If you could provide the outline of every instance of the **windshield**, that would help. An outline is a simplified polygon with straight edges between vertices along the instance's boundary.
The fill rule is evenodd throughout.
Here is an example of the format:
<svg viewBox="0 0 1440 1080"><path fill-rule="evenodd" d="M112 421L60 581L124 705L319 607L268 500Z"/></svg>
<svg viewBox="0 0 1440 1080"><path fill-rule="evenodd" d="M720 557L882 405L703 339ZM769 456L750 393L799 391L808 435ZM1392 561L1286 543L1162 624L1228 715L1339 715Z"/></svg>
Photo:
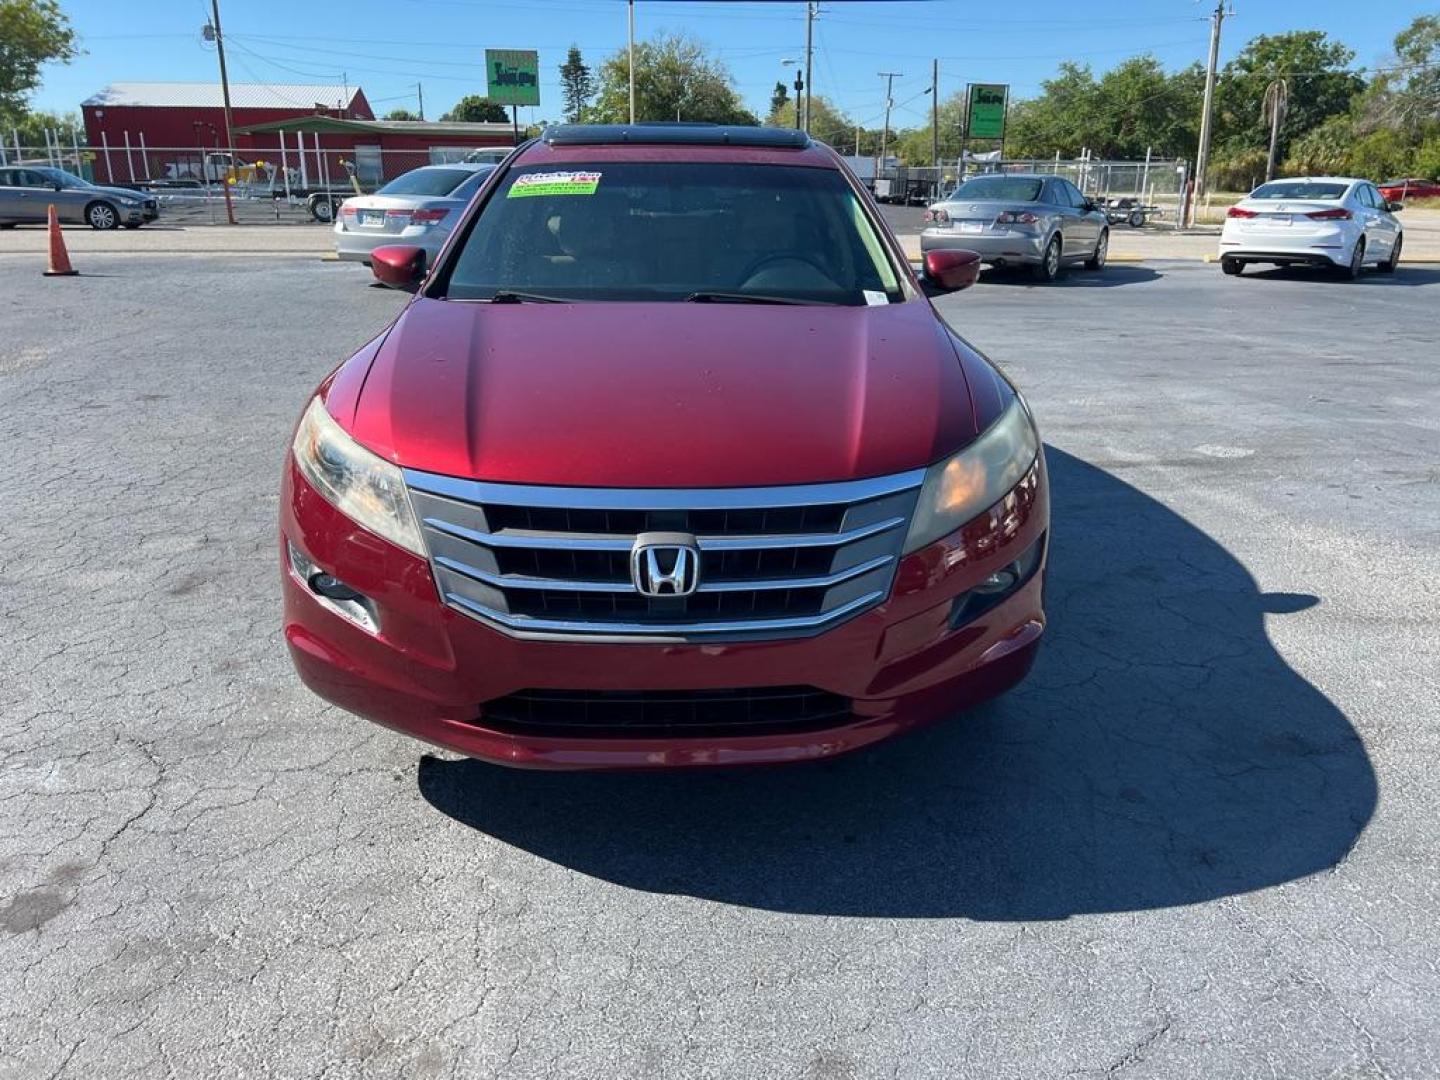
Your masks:
<svg viewBox="0 0 1440 1080"><path fill-rule="evenodd" d="M998 175L988 175L973 178L966 181L957 188L951 197L957 199L1029 202L1038 200L1043 182L1039 179Z"/></svg>
<svg viewBox="0 0 1440 1080"><path fill-rule="evenodd" d="M1277 181L1262 185L1249 195L1250 199L1273 200L1287 199L1298 200L1337 200L1342 198L1348 188L1348 184L1340 183L1310 182L1302 181Z"/></svg>
<svg viewBox="0 0 1440 1080"><path fill-rule="evenodd" d="M65 188L88 188L92 186L89 182L80 177L58 168L43 170L47 180L60 183Z"/></svg>
<svg viewBox="0 0 1440 1080"><path fill-rule="evenodd" d="M467 169L424 167L404 174L378 189L375 194L385 195L447 196L461 184L473 176L473 170Z"/></svg>
<svg viewBox="0 0 1440 1080"><path fill-rule="evenodd" d="M512 169L486 203L435 293L459 299L491 299L498 293L527 293L568 300L760 300L857 305L903 299L900 278L860 202L837 169L732 163L608 162L591 166L549 166Z"/></svg>

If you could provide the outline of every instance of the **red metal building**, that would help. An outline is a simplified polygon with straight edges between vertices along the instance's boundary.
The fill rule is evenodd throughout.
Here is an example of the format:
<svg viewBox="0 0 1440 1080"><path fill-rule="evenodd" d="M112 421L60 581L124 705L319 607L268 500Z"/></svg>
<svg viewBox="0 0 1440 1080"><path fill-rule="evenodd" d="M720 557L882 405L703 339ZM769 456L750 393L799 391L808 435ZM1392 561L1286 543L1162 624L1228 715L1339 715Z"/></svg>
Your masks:
<svg viewBox="0 0 1440 1080"><path fill-rule="evenodd" d="M285 162L291 172L304 172L309 182L344 182L346 161L355 167L362 183L373 185L419 165L462 158L472 148L513 145L512 125L501 123L432 123L421 121L377 121L361 88L336 85L231 83L230 90L236 154L243 162ZM132 183L149 179L198 175L205 155L227 149L220 84L127 82L111 84L81 104L87 141L93 152L96 182Z"/></svg>

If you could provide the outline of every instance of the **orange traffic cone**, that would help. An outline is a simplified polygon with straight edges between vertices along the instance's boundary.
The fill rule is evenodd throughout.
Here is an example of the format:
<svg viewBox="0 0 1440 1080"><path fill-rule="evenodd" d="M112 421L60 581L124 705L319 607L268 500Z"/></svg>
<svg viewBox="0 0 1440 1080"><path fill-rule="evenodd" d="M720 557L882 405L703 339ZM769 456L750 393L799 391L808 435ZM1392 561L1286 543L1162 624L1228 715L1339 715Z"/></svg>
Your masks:
<svg viewBox="0 0 1440 1080"><path fill-rule="evenodd" d="M54 203L48 206L49 260L48 269L44 272L44 276L77 276L78 272L72 268L59 225L57 209Z"/></svg>

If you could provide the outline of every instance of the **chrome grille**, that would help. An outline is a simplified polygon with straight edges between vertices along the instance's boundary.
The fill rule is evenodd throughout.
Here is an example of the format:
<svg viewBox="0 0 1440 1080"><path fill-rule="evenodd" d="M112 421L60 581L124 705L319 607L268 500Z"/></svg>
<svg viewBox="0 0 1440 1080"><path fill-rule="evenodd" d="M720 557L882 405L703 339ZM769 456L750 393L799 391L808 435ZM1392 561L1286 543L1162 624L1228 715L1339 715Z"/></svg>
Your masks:
<svg viewBox="0 0 1440 1080"><path fill-rule="evenodd" d="M773 639L817 634L880 603L888 594L923 474L923 469L886 477L839 483L739 489L605 489L493 484L406 470L405 476L441 597L448 606L514 635L684 640ZM663 531L692 534L700 554L699 587L689 596L645 596L630 579L630 556L638 534Z"/></svg>

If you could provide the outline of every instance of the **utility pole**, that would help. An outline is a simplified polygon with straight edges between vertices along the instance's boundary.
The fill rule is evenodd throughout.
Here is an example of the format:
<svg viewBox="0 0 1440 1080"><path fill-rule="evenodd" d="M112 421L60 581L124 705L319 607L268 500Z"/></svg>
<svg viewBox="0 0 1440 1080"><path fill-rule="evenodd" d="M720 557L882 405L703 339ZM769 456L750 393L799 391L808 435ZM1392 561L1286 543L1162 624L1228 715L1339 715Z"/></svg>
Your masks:
<svg viewBox="0 0 1440 1080"><path fill-rule="evenodd" d="M227 146L229 153L230 167L221 179L226 201L228 222L232 225L236 224L230 193L230 170L235 169L235 152L231 103L218 4L218 0L211 0L212 12L212 24L208 29L207 38L212 37L216 44L221 80L224 120Z"/></svg>
<svg viewBox="0 0 1440 1080"><path fill-rule="evenodd" d="M418 103L418 113L420 121L424 120L423 85L420 82L416 84Z"/></svg>
<svg viewBox="0 0 1440 1080"><path fill-rule="evenodd" d="M932 61L932 84L931 88L932 106L932 165L938 170L940 165L938 141L938 58ZM937 173L937 186L939 178Z"/></svg>
<svg viewBox="0 0 1440 1080"><path fill-rule="evenodd" d="M212 18L220 72L227 144L233 162L235 148L234 143L232 111L226 63L218 4L218 0L211 0L212 8Z"/></svg>
<svg viewBox="0 0 1440 1080"><path fill-rule="evenodd" d="M634 33L634 0L628 0L628 63L629 85L629 123L634 126L636 120L636 83Z"/></svg>
<svg viewBox="0 0 1440 1080"><path fill-rule="evenodd" d="M806 9L806 43L804 75L805 79L804 100L804 118L802 129L807 135L810 131L813 76L813 22L815 17L817 4L812 0L807 0ZM797 99L797 110L801 103Z"/></svg>
<svg viewBox="0 0 1440 1080"><path fill-rule="evenodd" d="M877 176L884 170L888 137L890 116L893 100L893 78L898 77L903 77L903 73L889 72L879 72L879 76L887 80L886 103L877 172Z"/></svg>
<svg viewBox="0 0 1440 1080"><path fill-rule="evenodd" d="M1212 130L1213 97L1216 79L1221 28L1226 15L1225 0L1218 0L1211 18L1212 25L1207 67L1195 178L1195 195L1197 200L1205 191Z"/></svg>

